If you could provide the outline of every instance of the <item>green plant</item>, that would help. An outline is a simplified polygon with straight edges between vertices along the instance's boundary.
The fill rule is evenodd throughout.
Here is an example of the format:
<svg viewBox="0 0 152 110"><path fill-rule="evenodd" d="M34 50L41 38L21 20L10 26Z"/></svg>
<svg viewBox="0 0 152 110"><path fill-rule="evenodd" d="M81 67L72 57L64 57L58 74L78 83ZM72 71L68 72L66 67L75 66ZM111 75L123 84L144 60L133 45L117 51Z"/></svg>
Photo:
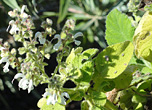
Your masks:
<svg viewBox="0 0 152 110"><path fill-rule="evenodd" d="M148 102L150 101L152 88L151 89L152 79L152 58L151 47L152 15L151 8L144 8L147 10L140 20L139 24L134 25L138 20L129 19L127 15L122 13L116 9L113 9L108 15L106 21L106 39L109 46L105 48L102 52L98 53L98 49L92 48L85 50L81 47L71 48L72 43L79 46L81 42L77 38L84 35L80 32L74 34L75 21L71 19L67 20L60 34L53 35L57 32L52 27L52 22L49 18L42 22L41 26L45 31L33 33L33 29L35 29L33 21L29 15L24 12L26 6L24 5L20 11L16 9L9 12L9 15L15 19L10 21L7 31L14 37L15 41L22 43L24 45L17 50L13 48L10 51L10 46L7 42L3 44L1 39L0 43L1 57L0 63L7 63L3 67L3 72L9 72L9 64L12 68L16 68L18 72L14 77L12 82L16 79L21 78L18 86L24 90L27 89L29 94L37 85L46 83L48 85L43 96L38 103L38 107L42 110L47 110L58 109L65 110L65 106L72 101L81 101L81 110L110 110L108 109L116 110L120 109L127 110L143 110L145 106L149 107ZM48 76L45 71L44 67L49 64L44 62L44 58L50 59L50 54L47 48L49 47L58 53L56 59L58 64L53 72ZM72 88L65 88L64 85L69 80L73 82L76 86ZM132 10L134 18L140 18L137 13L137 9L136 8ZM51 41L47 40L47 36L51 37ZM130 0L131 5L137 5ZM57 38L57 43L52 43ZM25 58L21 56L25 54ZM19 56L17 53L18 50Z"/></svg>

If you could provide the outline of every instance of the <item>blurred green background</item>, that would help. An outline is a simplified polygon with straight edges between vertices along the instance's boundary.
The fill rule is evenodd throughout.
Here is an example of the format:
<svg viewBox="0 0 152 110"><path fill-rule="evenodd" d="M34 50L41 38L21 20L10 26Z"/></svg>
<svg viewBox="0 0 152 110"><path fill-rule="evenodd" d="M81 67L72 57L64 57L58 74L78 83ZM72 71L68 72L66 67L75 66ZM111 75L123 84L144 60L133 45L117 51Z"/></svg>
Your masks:
<svg viewBox="0 0 152 110"><path fill-rule="evenodd" d="M107 45L104 37L105 35L105 25L106 15L114 8L116 8L123 12L128 12L127 7L128 0L0 0L0 38L4 38L4 41L8 41L11 45L11 46L15 48L19 46L19 44L14 42L13 37L6 32L6 29L10 20L13 19L8 16L8 11L18 8L19 10L22 5L27 5L27 7L26 12L31 15L34 21L36 28L35 32L36 31L43 31L40 26L41 22L48 18L52 19L53 23L53 28L56 29L57 33L60 33L63 26L66 20L70 18L74 19L76 22L75 32L79 32L77 31L83 32L84 36L80 39L82 42L81 46L85 49L90 48L97 48L101 50L105 48ZM3 73L3 65L4 64L0 65L0 110L37 110L37 101L42 97L40 96L44 93L45 87L48 85L41 85L37 87L29 94L25 91L21 90L18 89L18 82L16 81L12 85L11 81L16 73L16 71L10 68L11 71L8 73ZM50 66L46 66L46 72L54 71L53 70L56 65L55 57L56 59L56 53L54 53L50 56L52 56L50 60L46 60L46 62L48 62ZM67 106L67 110L80 110L80 107L79 102L72 102ZM69 87L72 85L68 84L65 86Z"/></svg>

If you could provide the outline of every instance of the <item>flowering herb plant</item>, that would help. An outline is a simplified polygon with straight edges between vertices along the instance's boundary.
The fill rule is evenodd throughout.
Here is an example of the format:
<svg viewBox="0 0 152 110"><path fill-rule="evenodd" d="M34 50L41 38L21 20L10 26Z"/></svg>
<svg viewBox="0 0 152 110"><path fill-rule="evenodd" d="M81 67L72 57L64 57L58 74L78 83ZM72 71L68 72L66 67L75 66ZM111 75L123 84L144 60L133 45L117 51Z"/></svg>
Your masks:
<svg viewBox="0 0 152 110"><path fill-rule="evenodd" d="M123 109L143 109L148 101L148 97L152 97L149 91L151 91L152 75L152 68L151 64L152 60L151 46L152 15L149 10L145 13L138 24L140 16L135 16L135 11L134 14L135 18L139 18L134 20L130 18L116 9L113 10L108 14L106 22L106 39L109 46L99 53L97 48L91 48L84 51L82 47L72 48L68 44L74 43L77 47L82 43L76 38L84 36L81 32L73 34L75 23L75 21L71 19L67 20L60 34L56 34L56 31L52 27L52 20L47 18L46 21L42 21L41 27L45 30L42 32L33 32L33 29L35 29L33 21L30 15L25 12L26 7L24 4L20 12L16 9L8 13L14 20L10 20L7 30L13 37L15 41L24 44L17 49L14 48L10 49L10 45L6 41L3 45L2 40L0 40L0 64L4 62L3 72L8 73L10 66L18 72L12 81L12 84L15 79L19 79L18 87L24 90L28 90L28 94L38 85L46 83L48 86L38 103L38 107L42 110L48 110L57 109L65 110L65 106L72 101L81 101L81 110L118 110L119 108ZM58 53L56 59L58 64L50 78L46 73L44 67L48 65L44 60L45 58L50 59L50 55L46 48L49 47ZM65 88L63 84L70 80L77 86L72 88ZM53 39L51 41L47 40L48 35ZM58 40L56 44L52 44L54 40ZM130 1L130 5L134 5L132 1Z"/></svg>

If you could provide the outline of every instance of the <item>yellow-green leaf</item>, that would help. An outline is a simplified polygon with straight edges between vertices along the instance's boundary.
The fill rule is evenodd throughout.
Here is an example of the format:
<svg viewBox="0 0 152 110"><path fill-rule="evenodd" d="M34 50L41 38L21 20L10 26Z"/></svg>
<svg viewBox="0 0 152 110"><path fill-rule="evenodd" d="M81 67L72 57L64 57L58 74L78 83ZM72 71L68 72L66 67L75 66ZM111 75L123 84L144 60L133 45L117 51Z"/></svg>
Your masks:
<svg viewBox="0 0 152 110"><path fill-rule="evenodd" d="M110 79L116 78L118 76L125 70L133 54L133 45L130 41L126 41L124 42L112 45L103 50L100 54L98 54L97 58L95 60L95 64L96 68L100 75L102 77Z"/></svg>
<svg viewBox="0 0 152 110"><path fill-rule="evenodd" d="M152 42L151 44L152 40L152 33L151 35L152 31L152 13L150 12L146 12L143 16L137 28L136 28L133 40L135 48L135 53L138 58L142 58L150 62L152 62Z"/></svg>
<svg viewBox="0 0 152 110"><path fill-rule="evenodd" d="M40 109L41 110L65 110L65 106L58 103L54 104L56 105L49 104L51 105L47 105L47 99L46 98L42 98L38 101L37 105Z"/></svg>

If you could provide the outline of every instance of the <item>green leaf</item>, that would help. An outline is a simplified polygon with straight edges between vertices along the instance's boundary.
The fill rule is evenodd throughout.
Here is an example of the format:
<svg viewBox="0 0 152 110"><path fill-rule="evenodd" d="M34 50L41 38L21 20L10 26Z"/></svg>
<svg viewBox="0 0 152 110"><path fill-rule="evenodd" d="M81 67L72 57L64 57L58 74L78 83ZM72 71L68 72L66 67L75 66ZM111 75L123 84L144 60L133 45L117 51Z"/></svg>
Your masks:
<svg viewBox="0 0 152 110"><path fill-rule="evenodd" d="M124 41L126 42L115 44L116 45L112 45L103 50L101 53L99 53L95 60L95 64L97 71L100 75L100 77L109 78L107 79L112 79L118 77L126 68L129 62L132 57L133 53L133 48L134 50L133 44L129 41Z"/></svg>
<svg viewBox="0 0 152 110"><path fill-rule="evenodd" d="M133 91L133 88L129 88L118 92L117 97L115 99L114 103L118 103L118 106L120 106L123 110L125 110L124 108L129 108L133 106L133 104L131 100L133 95L134 95L134 91ZM119 102L119 103L118 102Z"/></svg>
<svg viewBox="0 0 152 110"><path fill-rule="evenodd" d="M65 110L65 106L62 105L57 103L55 105L49 104L51 105L47 105L47 99L46 98L42 98L38 101L37 106L42 110Z"/></svg>
<svg viewBox="0 0 152 110"><path fill-rule="evenodd" d="M78 20L86 20L91 19L91 17L87 15L83 14L80 14L74 13L70 18Z"/></svg>
<svg viewBox="0 0 152 110"><path fill-rule="evenodd" d="M17 3L16 0L3 0L3 2L7 4L7 5L13 9L17 9L20 10L20 8Z"/></svg>
<svg viewBox="0 0 152 110"><path fill-rule="evenodd" d="M79 89L73 88L75 89L71 88L73 89L66 89L66 91L67 91L69 95L71 100L76 101L81 101L85 94L85 89L83 88L77 88Z"/></svg>
<svg viewBox="0 0 152 110"><path fill-rule="evenodd" d="M137 28L136 28L133 40L135 47L135 53L138 58L142 58L150 62L152 62L152 43L151 45L152 39L152 33L151 35L152 31L152 13L150 12L146 12L143 16L139 23Z"/></svg>
<svg viewBox="0 0 152 110"><path fill-rule="evenodd" d="M89 41L89 42L93 43L94 41L94 35L93 31L89 28L87 30L87 36L89 37L87 37Z"/></svg>
<svg viewBox="0 0 152 110"><path fill-rule="evenodd" d="M76 54L80 54L83 50L83 48L82 47L78 47L75 49L73 48L70 53L66 60L67 65L68 64L71 64L72 63L75 58L76 60L75 56L76 58Z"/></svg>
<svg viewBox="0 0 152 110"><path fill-rule="evenodd" d="M57 23L58 21L58 24L63 21L67 14L69 5L71 1L72 0L60 0L60 6L59 13L59 17Z"/></svg>
<svg viewBox="0 0 152 110"><path fill-rule="evenodd" d="M77 47L74 52L76 54L80 54L83 50L83 48L81 47Z"/></svg>
<svg viewBox="0 0 152 110"><path fill-rule="evenodd" d="M55 12L42 12L44 13L40 16L44 18L46 17L57 16L59 15L59 14Z"/></svg>
<svg viewBox="0 0 152 110"><path fill-rule="evenodd" d="M143 63L144 61L145 66L146 66L151 69L152 69L152 62L150 62L146 60L142 59Z"/></svg>
<svg viewBox="0 0 152 110"><path fill-rule="evenodd" d="M71 51L70 55L67 57L66 62L67 64L71 64L71 63L73 60L75 56L74 49L74 47Z"/></svg>
<svg viewBox="0 0 152 110"><path fill-rule="evenodd" d="M142 103L138 103L137 108L136 106L135 110L143 110L144 109Z"/></svg>
<svg viewBox="0 0 152 110"><path fill-rule="evenodd" d="M98 51L98 49L92 48L86 50L81 54L83 55L83 59L89 59L93 57Z"/></svg>
<svg viewBox="0 0 152 110"><path fill-rule="evenodd" d="M138 87L137 91L140 91L142 89L146 89L151 90L151 88L152 80L151 79L143 81L137 85L137 89Z"/></svg>
<svg viewBox="0 0 152 110"><path fill-rule="evenodd" d="M60 69L59 69L61 73L66 74L70 77L72 81L76 81L77 83L81 83L81 85L89 85L89 83L91 80L93 73L93 69L94 71L93 67L94 65L91 59L96 53L99 50L95 49L89 49L85 51L82 53L81 53L83 49L84 48L78 47L78 48L74 50L73 48L70 54L67 58L66 60L66 64L64 68L64 66L60 67ZM85 59L85 62L82 61ZM65 70L66 67L66 72Z"/></svg>
<svg viewBox="0 0 152 110"><path fill-rule="evenodd" d="M27 49L23 47L20 47L18 50L20 55L22 55L27 52Z"/></svg>
<svg viewBox="0 0 152 110"><path fill-rule="evenodd" d="M89 110L89 105L87 101L85 100L84 99L81 103L81 110Z"/></svg>
<svg viewBox="0 0 152 110"><path fill-rule="evenodd" d="M131 26L131 22L127 16L128 15L123 14L116 9L113 10L108 14L106 22L106 37L105 37L107 41L108 45L112 45L113 44L122 42L127 40L132 41L134 32L134 29L132 25Z"/></svg>
<svg viewBox="0 0 152 110"><path fill-rule="evenodd" d="M91 80L93 72L93 63L94 62L88 61L86 62L81 66L80 71L81 72L79 78L77 79L75 79L75 81L80 82L82 83L80 84L85 83L83 84L87 83L88 84Z"/></svg>
<svg viewBox="0 0 152 110"><path fill-rule="evenodd" d="M143 103L147 101L146 97L135 94L134 96L133 94L132 101L134 103Z"/></svg>
<svg viewBox="0 0 152 110"><path fill-rule="evenodd" d="M93 84L94 82L93 86L93 90L95 90L99 92L102 92L100 91L105 92L111 91L115 86L115 84L112 80L108 80L100 76L102 75L98 74L97 73L95 70L95 75L94 73L92 80L93 78Z"/></svg>
<svg viewBox="0 0 152 110"><path fill-rule="evenodd" d="M141 72L145 74L150 73L152 73L152 69L151 69L147 67L143 67L142 71Z"/></svg>
<svg viewBox="0 0 152 110"><path fill-rule="evenodd" d="M132 79L132 74L136 71L137 67L132 65L133 66L128 66L122 74L120 75L115 79L114 80L115 84L115 88L118 89L123 89L127 88L130 84L133 78Z"/></svg>
<svg viewBox="0 0 152 110"><path fill-rule="evenodd" d="M106 97L105 93L101 92L98 92L93 90L89 90L89 94L88 92L90 102L94 105L100 107L105 105L107 97Z"/></svg>

